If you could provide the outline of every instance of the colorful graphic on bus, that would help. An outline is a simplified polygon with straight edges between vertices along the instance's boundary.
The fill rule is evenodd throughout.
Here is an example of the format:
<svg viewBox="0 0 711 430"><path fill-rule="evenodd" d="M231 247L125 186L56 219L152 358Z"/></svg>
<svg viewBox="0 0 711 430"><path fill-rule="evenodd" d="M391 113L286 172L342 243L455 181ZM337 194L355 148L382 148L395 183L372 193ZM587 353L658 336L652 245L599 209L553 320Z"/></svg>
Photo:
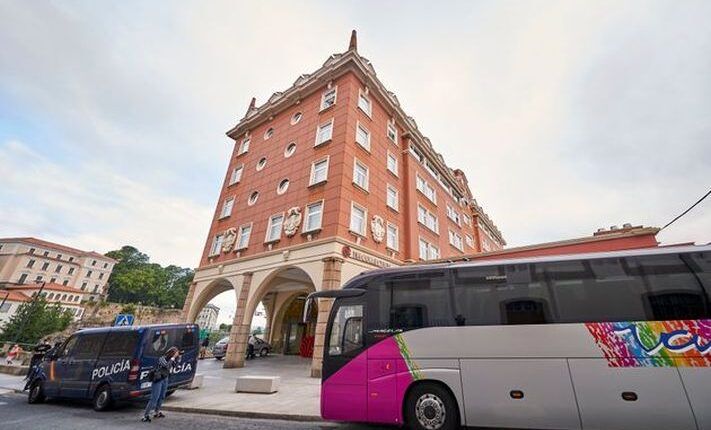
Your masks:
<svg viewBox="0 0 711 430"><path fill-rule="evenodd" d="M706 367L711 366L711 320L703 320L654 321L638 322L588 323L584 325L593 336L597 345L601 348L610 367Z"/></svg>

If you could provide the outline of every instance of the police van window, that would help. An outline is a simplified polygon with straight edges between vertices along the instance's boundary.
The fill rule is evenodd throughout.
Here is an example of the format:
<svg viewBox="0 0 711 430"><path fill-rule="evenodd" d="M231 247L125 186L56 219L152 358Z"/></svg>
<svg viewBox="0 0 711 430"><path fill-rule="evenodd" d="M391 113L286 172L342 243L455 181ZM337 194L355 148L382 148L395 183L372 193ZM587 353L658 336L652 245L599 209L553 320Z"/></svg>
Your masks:
<svg viewBox="0 0 711 430"><path fill-rule="evenodd" d="M139 336L137 332L133 331L116 331L108 334L108 336L101 356L120 357L128 357L133 356L137 345Z"/></svg>
<svg viewBox="0 0 711 430"><path fill-rule="evenodd" d="M439 270L399 276L388 279L384 281L391 291L390 322L391 328L397 330L407 330L426 327L449 326L455 325L454 315L447 272Z"/></svg>
<svg viewBox="0 0 711 430"><path fill-rule="evenodd" d="M79 336L79 339L76 345L71 352L71 357L75 359L95 359L101 349L106 338L106 333L100 333L96 334L90 334Z"/></svg>
<svg viewBox="0 0 711 430"><path fill-rule="evenodd" d="M78 336L73 336L64 344L58 352L57 355L58 358L65 357L69 356L69 355L72 351L78 340Z"/></svg>
<svg viewBox="0 0 711 430"><path fill-rule="evenodd" d="M161 356L175 343L174 339L174 330L151 330L146 351L146 355L151 356Z"/></svg>
<svg viewBox="0 0 711 430"><path fill-rule="evenodd" d="M196 346L196 338L197 332L193 330L183 329L182 328L183 332L181 344L181 349L190 348Z"/></svg>

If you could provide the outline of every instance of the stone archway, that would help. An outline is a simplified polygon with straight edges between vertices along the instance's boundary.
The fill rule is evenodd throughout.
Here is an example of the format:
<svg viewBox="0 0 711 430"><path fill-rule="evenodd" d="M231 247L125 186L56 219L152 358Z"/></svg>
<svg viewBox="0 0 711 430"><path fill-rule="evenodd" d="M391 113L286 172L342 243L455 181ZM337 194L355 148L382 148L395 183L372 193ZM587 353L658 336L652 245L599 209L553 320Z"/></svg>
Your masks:
<svg viewBox="0 0 711 430"><path fill-rule="evenodd" d="M235 290L236 295L236 289L232 281L227 278L217 278L204 285L194 284L192 285L188 294L192 300L186 300L184 311L186 323L194 323L202 309L216 296L226 291Z"/></svg>
<svg viewBox="0 0 711 430"><path fill-rule="evenodd" d="M225 361L225 367L243 367L248 338L253 316L258 305L268 297L268 303L264 305L268 315L267 324L271 333L266 336L271 339L274 332L274 322L281 322L274 318L279 316L282 308L287 301L292 300L297 296L307 294L318 290L314 281L304 268L296 266L288 266L275 269L267 273L261 273L257 275L250 273L244 275L244 280L238 301L238 308L230 337L230 343ZM252 288L252 282L258 279L259 284Z"/></svg>

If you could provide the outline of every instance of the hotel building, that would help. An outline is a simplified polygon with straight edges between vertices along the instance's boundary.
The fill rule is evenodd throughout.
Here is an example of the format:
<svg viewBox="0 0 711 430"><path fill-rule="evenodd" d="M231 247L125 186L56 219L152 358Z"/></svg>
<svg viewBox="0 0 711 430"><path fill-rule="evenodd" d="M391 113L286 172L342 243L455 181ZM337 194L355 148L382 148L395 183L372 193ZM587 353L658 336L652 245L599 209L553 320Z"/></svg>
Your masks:
<svg viewBox="0 0 711 430"><path fill-rule="evenodd" d="M266 339L283 351L294 350L293 340L314 341L314 357L322 356L324 325L330 303L322 300L307 327L285 316L294 314L308 292L338 288L355 275L369 269L499 250L506 244L500 232L471 193L465 172L448 166L412 118L405 113L396 96L384 87L370 62L358 53L356 36L354 31L347 52L331 55L317 71L299 76L289 89L275 93L260 107L253 98L244 117L226 134L235 142L202 256L185 305L186 319L194 322L205 304L221 291L235 290L237 305L225 366L243 366L244 349L253 313L261 301L267 313ZM312 375L320 374L320 359L313 359Z"/></svg>

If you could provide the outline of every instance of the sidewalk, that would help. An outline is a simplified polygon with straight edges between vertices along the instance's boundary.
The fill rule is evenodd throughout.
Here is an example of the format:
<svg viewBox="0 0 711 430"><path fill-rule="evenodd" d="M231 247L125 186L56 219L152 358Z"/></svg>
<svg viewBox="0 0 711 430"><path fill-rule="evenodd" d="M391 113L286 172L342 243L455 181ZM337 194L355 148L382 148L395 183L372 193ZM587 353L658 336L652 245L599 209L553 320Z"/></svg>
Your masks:
<svg viewBox="0 0 711 430"><path fill-rule="evenodd" d="M0 393L6 392L17 391L21 391L24 387L25 383L24 378L24 374L21 376L17 376L8 374L0 373Z"/></svg>
<svg viewBox="0 0 711 430"><path fill-rule="evenodd" d="M165 403L166 410L261 418L271 418L313 421L320 421L320 379L309 377L311 360L293 356L275 355L248 361L243 369L222 369L222 362L211 359L199 361L197 372L205 375L202 388L195 390L178 390ZM246 375L281 376L279 392L272 394L234 393L236 377Z"/></svg>

